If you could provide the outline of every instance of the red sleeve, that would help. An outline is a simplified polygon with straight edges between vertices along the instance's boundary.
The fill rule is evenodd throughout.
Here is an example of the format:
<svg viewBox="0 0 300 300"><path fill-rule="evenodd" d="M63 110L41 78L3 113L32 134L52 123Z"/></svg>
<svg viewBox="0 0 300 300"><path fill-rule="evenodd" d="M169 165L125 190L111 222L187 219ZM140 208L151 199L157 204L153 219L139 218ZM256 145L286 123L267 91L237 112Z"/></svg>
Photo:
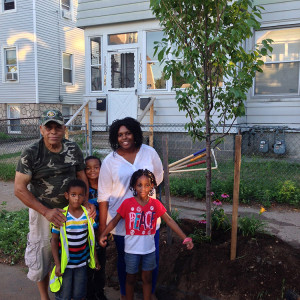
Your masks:
<svg viewBox="0 0 300 300"><path fill-rule="evenodd" d="M126 208L128 207L129 199L125 199L117 210L117 214L118 212L123 219L124 219L126 215Z"/></svg>
<svg viewBox="0 0 300 300"><path fill-rule="evenodd" d="M157 217L161 217L166 211L166 209L160 201L156 199L153 199L155 202L156 211L156 215Z"/></svg>

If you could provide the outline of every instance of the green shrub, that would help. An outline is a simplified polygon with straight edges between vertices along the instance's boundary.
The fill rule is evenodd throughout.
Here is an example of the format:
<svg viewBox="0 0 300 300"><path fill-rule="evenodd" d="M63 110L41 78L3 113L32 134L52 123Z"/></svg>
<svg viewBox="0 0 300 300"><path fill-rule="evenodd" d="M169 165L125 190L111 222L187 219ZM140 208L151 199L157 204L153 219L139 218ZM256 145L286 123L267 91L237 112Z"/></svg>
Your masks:
<svg viewBox="0 0 300 300"><path fill-rule="evenodd" d="M278 202L283 203L289 203L294 200L297 192L297 189L295 183L290 180L287 180L283 182L279 189L278 194Z"/></svg>
<svg viewBox="0 0 300 300"><path fill-rule="evenodd" d="M196 244L201 244L201 243L210 241L210 237L206 236L206 235L205 231L199 228L196 228L193 233L188 236L191 237L193 239L193 243Z"/></svg>
<svg viewBox="0 0 300 300"><path fill-rule="evenodd" d="M261 220L256 218L252 215L251 217L240 217L238 220L238 228L242 235L244 236L248 236L253 237L259 233L265 233L266 222L265 224L265 222Z"/></svg>
<svg viewBox="0 0 300 300"><path fill-rule="evenodd" d="M19 211L11 212L4 209L6 203L2 203L3 208L0 211L0 253L1 253L9 257L11 265L19 262L24 256L27 241L27 237L29 222L28 213L28 209L23 209Z"/></svg>
<svg viewBox="0 0 300 300"><path fill-rule="evenodd" d="M225 231L229 230L231 227L230 221L228 217L225 213L223 208L221 208L215 207L212 212L211 216L211 220L212 228L215 229L221 229Z"/></svg>

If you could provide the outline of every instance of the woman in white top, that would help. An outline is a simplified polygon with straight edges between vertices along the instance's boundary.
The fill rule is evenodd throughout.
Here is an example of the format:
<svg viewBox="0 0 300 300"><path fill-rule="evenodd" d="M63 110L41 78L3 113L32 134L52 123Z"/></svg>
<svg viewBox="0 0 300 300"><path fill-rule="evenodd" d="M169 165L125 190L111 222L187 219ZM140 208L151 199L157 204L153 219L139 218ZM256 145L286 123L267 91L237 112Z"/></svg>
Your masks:
<svg viewBox="0 0 300 300"><path fill-rule="evenodd" d="M139 122L132 118L126 116L126 118L114 121L110 127L109 132L109 140L113 151L104 159L101 168L99 179L98 192L99 212L99 225L100 235L105 228L107 223L117 214L117 210L123 201L127 198L132 197L132 191L129 189L130 179L133 173L139 169L148 169L154 174L158 185L163 181L163 168L162 163L156 151L151 147L142 143L143 139L142 131ZM118 253L118 274L120 286L121 299L125 299L125 294L126 270L124 256L124 246L125 224L122 219L112 232ZM158 229L155 236L156 250L156 260L157 268L153 271L152 280L152 298L155 299L154 293L157 279L159 260L159 231Z"/></svg>

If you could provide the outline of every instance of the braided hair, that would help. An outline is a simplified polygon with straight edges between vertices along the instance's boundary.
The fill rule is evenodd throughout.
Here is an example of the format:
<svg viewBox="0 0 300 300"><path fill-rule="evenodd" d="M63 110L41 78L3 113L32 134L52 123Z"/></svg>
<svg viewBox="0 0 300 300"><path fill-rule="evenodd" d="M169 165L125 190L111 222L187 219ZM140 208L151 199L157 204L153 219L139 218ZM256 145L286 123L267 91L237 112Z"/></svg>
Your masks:
<svg viewBox="0 0 300 300"><path fill-rule="evenodd" d="M140 169L136 171L135 171L132 175L130 182L129 189L133 191L135 196L135 190L134 188L138 179L139 178L143 176L149 178L151 185L152 183L155 189L157 186L156 180L154 174L150 171L147 169ZM150 193L150 195L153 195L153 189Z"/></svg>

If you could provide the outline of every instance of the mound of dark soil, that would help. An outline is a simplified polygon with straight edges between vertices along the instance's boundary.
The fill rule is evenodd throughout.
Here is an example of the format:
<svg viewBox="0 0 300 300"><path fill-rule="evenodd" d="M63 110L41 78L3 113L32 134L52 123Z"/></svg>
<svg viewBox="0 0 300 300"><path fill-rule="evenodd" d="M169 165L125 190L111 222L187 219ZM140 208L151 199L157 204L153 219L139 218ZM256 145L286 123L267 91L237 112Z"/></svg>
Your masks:
<svg viewBox="0 0 300 300"><path fill-rule="evenodd" d="M287 290L300 290L300 250L294 248L276 237L265 234L260 234L254 238L238 236L237 257L234 261L230 261L230 231L224 232L213 231L212 241L196 244L193 250L189 251L182 245L182 241L173 233L173 244L167 245L166 228L162 226L160 238L160 258L158 284L156 292L158 299L166 300L170 299L174 300L217 299L235 300L260 299L284 299L284 295ZM108 285L117 285L116 254L114 243L110 243L107 253L107 269ZM197 228L204 229L203 225L193 220L183 219L180 226L186 234L190 234ZM137 289L142 286L139 282Z"/></svg>

